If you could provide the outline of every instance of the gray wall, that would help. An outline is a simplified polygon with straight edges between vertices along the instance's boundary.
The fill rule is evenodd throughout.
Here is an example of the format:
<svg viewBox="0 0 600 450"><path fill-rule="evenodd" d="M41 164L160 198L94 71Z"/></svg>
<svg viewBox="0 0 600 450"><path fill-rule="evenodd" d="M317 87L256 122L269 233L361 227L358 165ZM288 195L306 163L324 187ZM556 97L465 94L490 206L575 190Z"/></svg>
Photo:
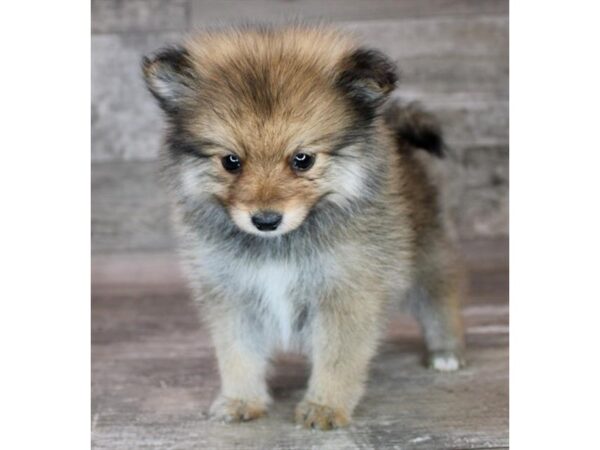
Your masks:
<svg viewBox="0 0 600 450"><path fill-rule="evenodd" d="M368 44L383 50L397 62L402 74L402 82L396 95L406 99L418 99L441 117L453 155L445 162L449 204L460 237L465 240L502 237L508 235L508 28L508 1L376 0L203 0L92 0L92 250L95 254L171 250L173 243L169 233L165 197L157 184L156 161L162 124L159 112L143 85L139 67L141 55L178 40L185 33L197 28L246 20L278 21L287 17L326 18L356 32Z"/></svg>

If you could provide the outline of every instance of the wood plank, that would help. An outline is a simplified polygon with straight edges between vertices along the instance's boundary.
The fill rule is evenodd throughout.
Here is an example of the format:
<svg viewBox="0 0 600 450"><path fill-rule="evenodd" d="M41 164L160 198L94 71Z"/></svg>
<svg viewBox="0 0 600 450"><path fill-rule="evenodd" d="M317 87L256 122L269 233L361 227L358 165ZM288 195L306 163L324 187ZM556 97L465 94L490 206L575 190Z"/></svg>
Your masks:
<svg viewBox="0 0 600 450"><path fill-rule="evenodd" d="M167 2L160 0L91 0L91 22L93 34L123 32L174 31L185 31L188 26L191 7L189 0L171 0Z"/></svg>
<svg viewBox="0 0 600 450"><path fill-rule="evenodd" d="M462 255L465 261L467 266L480 271L491 271L509 267L509 239L506 237L498 237L494 239L477 239L461 241L460 246Z"/></svg>
<svg viewBox="0 0 600 450"><path fill-rule="evenodd" d="M387 334L373 363L367 392L355 415L355 423L348 429L324 433L311 432L296 428L292 421L292 409L304 392L308 371L307 363L300 357L288 356L278 359L270 383L275 402L268 418L252 423L237 425L226 425L208 421L206 411L218 389L218 377L211 343L187 294L178 291L155 293L144 291L113 292L94 289L92 307L92 442L95 449L234 448L341 448L364 449L387 448L427 449L458 448L502 448L508 446L508 313L505 290L498 292L504 303L496 305L475 304L465 308L469 365L465 370L451 374L434 373L421 366L423 347L417 327L412 319L396 314L390 320Z"/></svg>
<svg viewBox="0 0 600 450"><path fill-rule="evenodd" d="M201 26L244 21L257 21L268 22L279 21L295 17L306 19L321 19L333 21L362 21L388 19L399 19L416 17L460 16L508 14L508 1L504 0L397 0L327 0L236 0L192 0L192 26Z"/></svg>
<svg viewBox="0 0 600 450"><path fill-rule="evenodd" d="M385 20L369 22L350 22L341 26L346 29L353 32L367 44L378 48L392 56L417 57L449 55L458 56L495 56L504 57L508 56L508 16L477 16L475 17L450 17L409 19L405 20Z"/></svg>
<svg viewBox="0 0 600 450"><path fill-rule="evenodd" d="M157 163L143 163L129 162L119 163L93 164L91 174L91 230L92 252L122 251L173 248L173 240L170 233L168 209L166 195L159 182Z"/></svg>
<svg viewBox="0 0 600 450"><path fill-rule="evenodd" d="M92 161L139 159L155 159L158 152L163 121L155 103L145 86L142 78L141 65L142 56L162 47L179 41L181 35L176 33L139 33L123 35L92 35L91 125L92 147Z"/></svg>

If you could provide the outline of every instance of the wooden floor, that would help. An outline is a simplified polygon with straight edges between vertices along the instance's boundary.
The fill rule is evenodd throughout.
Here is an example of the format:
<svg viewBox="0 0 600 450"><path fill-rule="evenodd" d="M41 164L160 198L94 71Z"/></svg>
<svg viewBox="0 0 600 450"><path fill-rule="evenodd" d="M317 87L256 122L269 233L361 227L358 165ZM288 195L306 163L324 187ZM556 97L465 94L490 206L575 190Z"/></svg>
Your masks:
<svg viewBox="0 0 600 450"><path fill-rule="evenodd" d="M410 318L398 315L391 319L388 333L372 365L367 392L356 411L354 424L348 429L325 432L309 431L295 427L292 420L294 406L301 399L307 379L307 365L302 359L287 357L277 362L270 383L275 401L268 417L252 423L227 425L209 421L205 413L218 390L218 377L214 355L206 331L202 326L177 270L174 257L169 254L148 254L133 256L94 256L92 280L92 440L95 449L182 449L271 448L294 449L318 448L333 449L393 449L508 448L508 280L507 241L466 242L464 252L471 271L471 295L463 310L467 326L468 368L449 374L431 372L422 366L423 347L418 329Z"/></svg>

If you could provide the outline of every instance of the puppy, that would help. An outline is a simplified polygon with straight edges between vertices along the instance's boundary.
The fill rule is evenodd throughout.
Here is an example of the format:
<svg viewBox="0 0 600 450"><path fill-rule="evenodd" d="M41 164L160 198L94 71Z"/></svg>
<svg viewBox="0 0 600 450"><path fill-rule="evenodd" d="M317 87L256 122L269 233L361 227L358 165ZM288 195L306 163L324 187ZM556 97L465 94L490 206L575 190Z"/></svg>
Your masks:
<svg viewBox="0 0 600 450"><path fill-rule="evenodd" d="M392 105L385 113L383 104L398 82L394 65L380 52L360 47L353 38L338 30L321 26L294 25L277 27L249 27L210 32L189 39L183 46L164 49L142 61L146 84L165 113L167 128L161 159L164 177L172 194L174 220L180 236L181 252L196 300L214 341L221 378L221 393L211 407L212 416L228 421L247 421L264 415L271 401L265 378L271 355L277 350L305 352L313 365L306 395L295 411L297 424L323 430L347 425L364 389L368 368L382 330L387 303L402 302L410 308L422 326L432 368L451 371L463 365L463 337L459 308L461 293L460 273L440 215L436 192L415 152L419 148L440 156L444 148L436 119L413 106Z"/></svg>

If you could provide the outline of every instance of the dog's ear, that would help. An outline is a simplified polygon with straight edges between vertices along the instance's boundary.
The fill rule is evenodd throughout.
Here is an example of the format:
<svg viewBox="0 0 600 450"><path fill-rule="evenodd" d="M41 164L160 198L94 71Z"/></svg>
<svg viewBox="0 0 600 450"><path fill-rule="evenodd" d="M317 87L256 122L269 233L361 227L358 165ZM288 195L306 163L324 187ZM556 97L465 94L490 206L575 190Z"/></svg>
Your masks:
<svg viewBox="0 0 600 450"><path fill-rule="evenodd" d="M181 47L168 47L151 56L142 58L142 68L147 87L157 100L162 109L169 115L176 115L193 99L197 80L197 74L192 65L188 51Z"/></svg>
<svg viewBox="0 0 600 450"><path fill-rule="evenodd" d="M372 114L377 107L381 105L388 96L394 89L398 80L396 66L384 54L376 50L359 48L343 59L340 66L340 70L337 80L337 84L350 98L358 108Z"/></svg>

